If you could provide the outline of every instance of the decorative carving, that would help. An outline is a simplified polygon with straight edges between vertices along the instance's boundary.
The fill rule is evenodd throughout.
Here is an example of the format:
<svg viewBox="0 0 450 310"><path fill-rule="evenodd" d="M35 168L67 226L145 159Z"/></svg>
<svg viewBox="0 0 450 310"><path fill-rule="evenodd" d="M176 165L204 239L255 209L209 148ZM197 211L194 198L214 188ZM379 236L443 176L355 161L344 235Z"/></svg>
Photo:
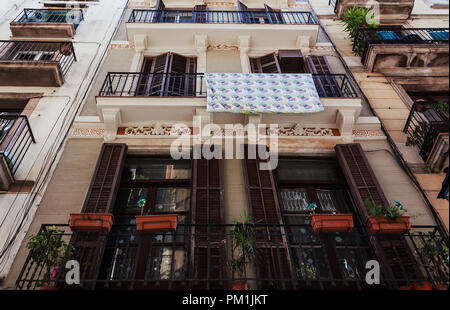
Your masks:
<svg viewBox="0 0 450 310"><path fill-rule="evenodd" d="M238 51L239 50L239 46L235 45L217 44L219 45L208 45L207 49L210 50L234 50Z"/></svg>
<svg viewBox="0 0 450 310"><path fill-rule="evenodd" d="M267 128L267 135L290 136L334 136L333 130L330 128L306 128L299 124L293 124L295 125L279 127L274 129Z"/></svg>
<svg viewBox="0 0 450 310"><path fill-rule="evenodd" d="M159 123L157 123L151 126L140 126L128 127L124 128L123 135L140 136L173 136L186 135L190 135L192 131L190 128L185 125L166 125Z"/></svg>

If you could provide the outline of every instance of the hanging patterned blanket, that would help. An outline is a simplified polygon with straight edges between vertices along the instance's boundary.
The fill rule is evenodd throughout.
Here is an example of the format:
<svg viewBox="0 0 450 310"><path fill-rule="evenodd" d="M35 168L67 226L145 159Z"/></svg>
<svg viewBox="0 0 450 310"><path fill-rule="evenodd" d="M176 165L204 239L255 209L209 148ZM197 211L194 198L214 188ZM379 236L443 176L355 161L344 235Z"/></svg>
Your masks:
<svg viewBox="0 0 450 310"><path fill-rule="evenodd" d="M320 112L324 109L321 103L311 74L252 74L230 73L206 73L207 93L207 112L225 112L251 114L274 113L307 113Z"/></svg>

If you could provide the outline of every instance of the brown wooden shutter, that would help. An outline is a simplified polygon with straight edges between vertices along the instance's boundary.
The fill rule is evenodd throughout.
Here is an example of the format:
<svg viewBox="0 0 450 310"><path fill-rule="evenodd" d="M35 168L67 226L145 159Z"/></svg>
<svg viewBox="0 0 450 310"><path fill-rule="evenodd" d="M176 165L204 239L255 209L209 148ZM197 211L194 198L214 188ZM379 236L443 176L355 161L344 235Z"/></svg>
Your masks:
<svg viewBox="0 0 450 310"><path fill-rule="evenodd" d="M191 211L192 223L200 226L195 226L194 233L192 237L190 257L190 277L201 280L193 284L193 289L226 289L227 282L221 280L226 278L226 262L227 255L224 240L226 239L224 226L216 226L224 224L223 173L223 161L216 159L201 159L193 159L192 213Z"/></svg>
<svg viewBox="0 0 450 310"><path fill-rule="evenodd" d="M276 53L272 53L258 58L250 58L251 67L253 73L281 73L281 69L279 63Z"/></svg>
<svg viewBox="0 0 450 310"><path fill-rule="evenodd" d="M332 76L333 72L325 56L308 56L307 59L307 66L310 72L314 74L313 78L315 83L315 85L320 97L342 97L343 94L338 82L334 76Z"/></svg>
<svg viewBox="0 0 450 310"><path fill-rule="evenodd" d="M126 158L127 148L127 144L104 143L101 150L82 210L83 213L112 213L114 206ZM72 235L71 243L75 249L75 258L80 264L80 277L82 284L81 289L95 289L96 282L88 282L97 279L106 244L107 234L97 233L79 232Z"/></svg>
<svg viewBox="0 0 450 310"><path fill-rule="evenodd" d="M193 219L194 223L202 225L207 224L223 224L223 194L222 171L222 160L214 159L209 160L202 158L202 159L193 159L193 198L192 203Z"/></svg>
<svg viewBox="0 0 450 310"><path fill-rule="evenodd" d="M82 210L83 213L112 213L125 161L127 149L127 144L104 143L101 150L100 154L88 191Z"/></svg>
<svg viewBox="0 0 450 310"><path fill-rule="evenodd" d="M283 224L278 197L272 170L260 170L260 163L265 162L260 159L248 159L248 145L245 149L244 169L249 213L259 224L267 224L267 227L258 227L256 239L261 245L259 248L259 263L257 263L256 272L259 279L259 289L287 289L292 287L293 272L284 227L269 225L278 225Z"/></svg>
<svg viewBox="0 0 450 310"><path fill-rule="evenodd" d="M360 144L359 143L336 145L335 149L339 162L349 186L358 214L365 225L369 215L364 203L365 198L372 198L376 204L387 206L389 204L377 179ZM403 236L399 235L382 235L378 236L371 236L369 239L386 277L391 280L396 279L397 285L393 281L387 284L393 286L406 284L406 279L416 279L421 278L420 272L417 268L417 265L411 250Z"/></svg>

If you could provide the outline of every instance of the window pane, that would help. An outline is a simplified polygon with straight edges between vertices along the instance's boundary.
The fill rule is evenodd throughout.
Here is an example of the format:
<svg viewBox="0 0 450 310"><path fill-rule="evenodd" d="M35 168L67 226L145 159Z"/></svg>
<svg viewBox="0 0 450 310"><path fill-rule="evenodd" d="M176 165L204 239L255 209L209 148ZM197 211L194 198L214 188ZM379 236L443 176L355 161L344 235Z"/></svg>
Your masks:
<svg viewBox="0 0 450 310"><path fill-rule="evenodd" d="M141 215L141 208L136 203L141 199L147 199L148 190L145 188L131 188L127 189L121 189L119 190L114 211L115 214L128 214Z"/></svg>
<svg viewBox="0 0 450 310"><path fill-rule="evenodd" d="M184 270L185 252L183 248L179 247L174 248L168 247L154 247L151 251L151 255L149 258L148 267L145 278L148 280L157 280L178 279L183 278L184 274Z"/></svg>
<svg viewBox="0 0 450 310"><path fill-rule="evenodd" d="M350 212L350 208L348 204L346 193L344 190L317 190L317 194L321 208L322 208L323 212L330 212L335 214L338 213L346 213Z"/></svg>
<svg viewBox="0 0 450 310"><path fill-rule="evenodd" d="M191 190L186 188L157 188L157 196L155 208L155 212L183 212L188 211L190 206L190 202Z"/></svg>
<svg viewBox="0 0 450 310"><path fill-rule="evenodd" d="M298 188L300 189L281 189L280 194L282 203L282 207L283 211L288 212L303 212L308 211L309 200L305 189Z"/></svg>
<svg viewBox="0 0 450 310"><path fill-rule="evenodd" d="M314 181L338 181L344 179L344 177L341 172L338 161L333 159L319 160L297 159L284 159L279 161L278 167L275 172L278 179L281 180L291 180Z"/></svg>
<svg viewBox="0 0 450 310"><path fill-rule="evenodd" d="M191 164L190 160L155 159L151 158L131 158L126 161L123 178L129 180L153 180L176 179L191 179Z"/></svg>

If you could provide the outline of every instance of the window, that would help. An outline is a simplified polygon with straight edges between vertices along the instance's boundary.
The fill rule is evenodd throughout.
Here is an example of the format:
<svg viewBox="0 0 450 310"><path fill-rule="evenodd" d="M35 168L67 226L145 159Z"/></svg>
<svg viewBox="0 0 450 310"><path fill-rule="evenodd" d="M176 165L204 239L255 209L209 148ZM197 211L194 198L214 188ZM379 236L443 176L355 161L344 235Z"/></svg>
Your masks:
<svg viewBox="0 0 450 310"><path fill-rule="evenodd" d="M113 212L114 216L114 224L109 234L100 274L101 278L109 280L124 280L145 279L150 281L155 280L181 279L185 274L185 263L187 259L187 244L190 240L186 237L187 227L179 227L175 239L173 234L153 234L137 235L135 227L135 216L143 214L178 214L178 224L189 223L191 200L191 160L174 160L167 158L157 158L137 156L128 156L125 163L119 190ZM146 199L146 204L142 210L137 203L140 199Z"/></svg>

